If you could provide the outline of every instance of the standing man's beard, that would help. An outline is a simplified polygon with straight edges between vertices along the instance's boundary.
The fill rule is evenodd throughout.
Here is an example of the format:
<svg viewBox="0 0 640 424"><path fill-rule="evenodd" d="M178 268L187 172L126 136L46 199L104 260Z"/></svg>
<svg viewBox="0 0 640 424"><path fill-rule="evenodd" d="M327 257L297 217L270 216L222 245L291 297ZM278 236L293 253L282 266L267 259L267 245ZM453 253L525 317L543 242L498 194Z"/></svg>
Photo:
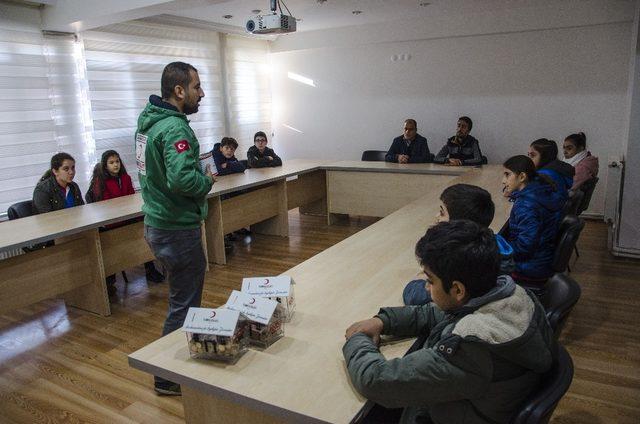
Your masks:
<svg viewBox="0 0 640 424"><path fill-rule="evenodd" d="M187 115L197 113L199 108L199 103L200 99L198 99L193 105L187 104L185 103L183 107L183 112Z"/></svg>

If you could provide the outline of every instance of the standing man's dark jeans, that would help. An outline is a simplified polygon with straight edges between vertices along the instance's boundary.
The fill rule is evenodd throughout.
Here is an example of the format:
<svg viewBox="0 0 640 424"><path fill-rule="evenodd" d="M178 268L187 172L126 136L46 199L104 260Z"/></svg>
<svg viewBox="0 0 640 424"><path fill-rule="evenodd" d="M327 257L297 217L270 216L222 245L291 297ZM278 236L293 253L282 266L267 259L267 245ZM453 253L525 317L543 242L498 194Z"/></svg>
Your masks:
<svg viewBox="0 0 640 424"><path fill-rule="evenodd" d="M145 239L157 260L161 262L168 273L169 291L169 308L162 332L163 336L177 329L181 328L189 308L200 307L206 266L206 259L203 251L201 229L177 230L164 230L145 225ZM155 376L156 383L167 381Z"/></svg>

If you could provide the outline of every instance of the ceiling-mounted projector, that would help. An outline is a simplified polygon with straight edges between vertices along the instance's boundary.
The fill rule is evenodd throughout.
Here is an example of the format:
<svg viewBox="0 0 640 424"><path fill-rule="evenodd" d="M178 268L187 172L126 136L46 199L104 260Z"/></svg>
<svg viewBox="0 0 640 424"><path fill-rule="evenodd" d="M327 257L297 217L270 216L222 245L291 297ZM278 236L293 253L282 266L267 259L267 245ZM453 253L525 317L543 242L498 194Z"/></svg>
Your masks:
<svg viewBox="0 0 640 424"><path fill-rule="evenodd" d="M276 11L279 5L279 0L270 0L270 8L273 14L267 15L258 15L247 20L246 25L246 29L249 33L258 34L290 33L296 31L296 19L292 16L286 15L282 13L278 14Z"/></svg>

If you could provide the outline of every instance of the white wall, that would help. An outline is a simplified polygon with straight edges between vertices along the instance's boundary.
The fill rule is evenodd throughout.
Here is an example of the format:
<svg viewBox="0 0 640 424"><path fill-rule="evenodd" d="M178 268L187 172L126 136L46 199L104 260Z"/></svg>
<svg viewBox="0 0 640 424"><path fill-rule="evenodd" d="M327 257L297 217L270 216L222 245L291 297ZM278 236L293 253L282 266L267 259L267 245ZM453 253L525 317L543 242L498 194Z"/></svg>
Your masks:
<svg viewBox="0 0 640 424"><path fill-rule="evenodd" d="M516 32L492 32L485 35L436 37L430 33L428 39L362 44L354 27L350 43L349 31L345 31L339 40L328 34L334 47L322 43L322 34L301 34L299 39L283 39L275 43L272 56L273 68L274 144L278 153L287 158L359 159L362 151L368 149L386 150L394 136L400 135L404 117L414 117L418 122L418 131L429 140L430 149L436 152L453 133L458 115L469 115L474 121L473 132L491 163L499 163L511 155L525 153L530 142L539 137L553 138L561 143L566 135L581 130L587 134L588 149L601 158L601 182L594 196L590 213L602 214L606 181L606 161L609 155L622 153L631 40L631 15L628 21ZM287 78L288 71L314 79L315 88ZM408 61L391 61L392 55L411 55ZM619 11L610 20L620 19ZM299 132L288 129L285 125L296 128Z"/></svg>

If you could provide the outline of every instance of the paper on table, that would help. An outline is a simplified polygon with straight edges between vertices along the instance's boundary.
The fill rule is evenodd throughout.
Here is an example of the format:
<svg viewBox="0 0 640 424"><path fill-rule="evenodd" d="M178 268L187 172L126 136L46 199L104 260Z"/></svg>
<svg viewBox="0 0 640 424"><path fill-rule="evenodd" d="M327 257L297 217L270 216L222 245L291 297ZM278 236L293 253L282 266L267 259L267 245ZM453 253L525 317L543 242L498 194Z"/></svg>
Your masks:
<svg viewBox="0 0 640 424"><path fill-rule="evenodd" d="M240 316L240 312L227 309L220 309L200 308L190 307L186 317L182 330L188 332L202 334L208 334L231 337L234 333L238 320Z"/></svg>

